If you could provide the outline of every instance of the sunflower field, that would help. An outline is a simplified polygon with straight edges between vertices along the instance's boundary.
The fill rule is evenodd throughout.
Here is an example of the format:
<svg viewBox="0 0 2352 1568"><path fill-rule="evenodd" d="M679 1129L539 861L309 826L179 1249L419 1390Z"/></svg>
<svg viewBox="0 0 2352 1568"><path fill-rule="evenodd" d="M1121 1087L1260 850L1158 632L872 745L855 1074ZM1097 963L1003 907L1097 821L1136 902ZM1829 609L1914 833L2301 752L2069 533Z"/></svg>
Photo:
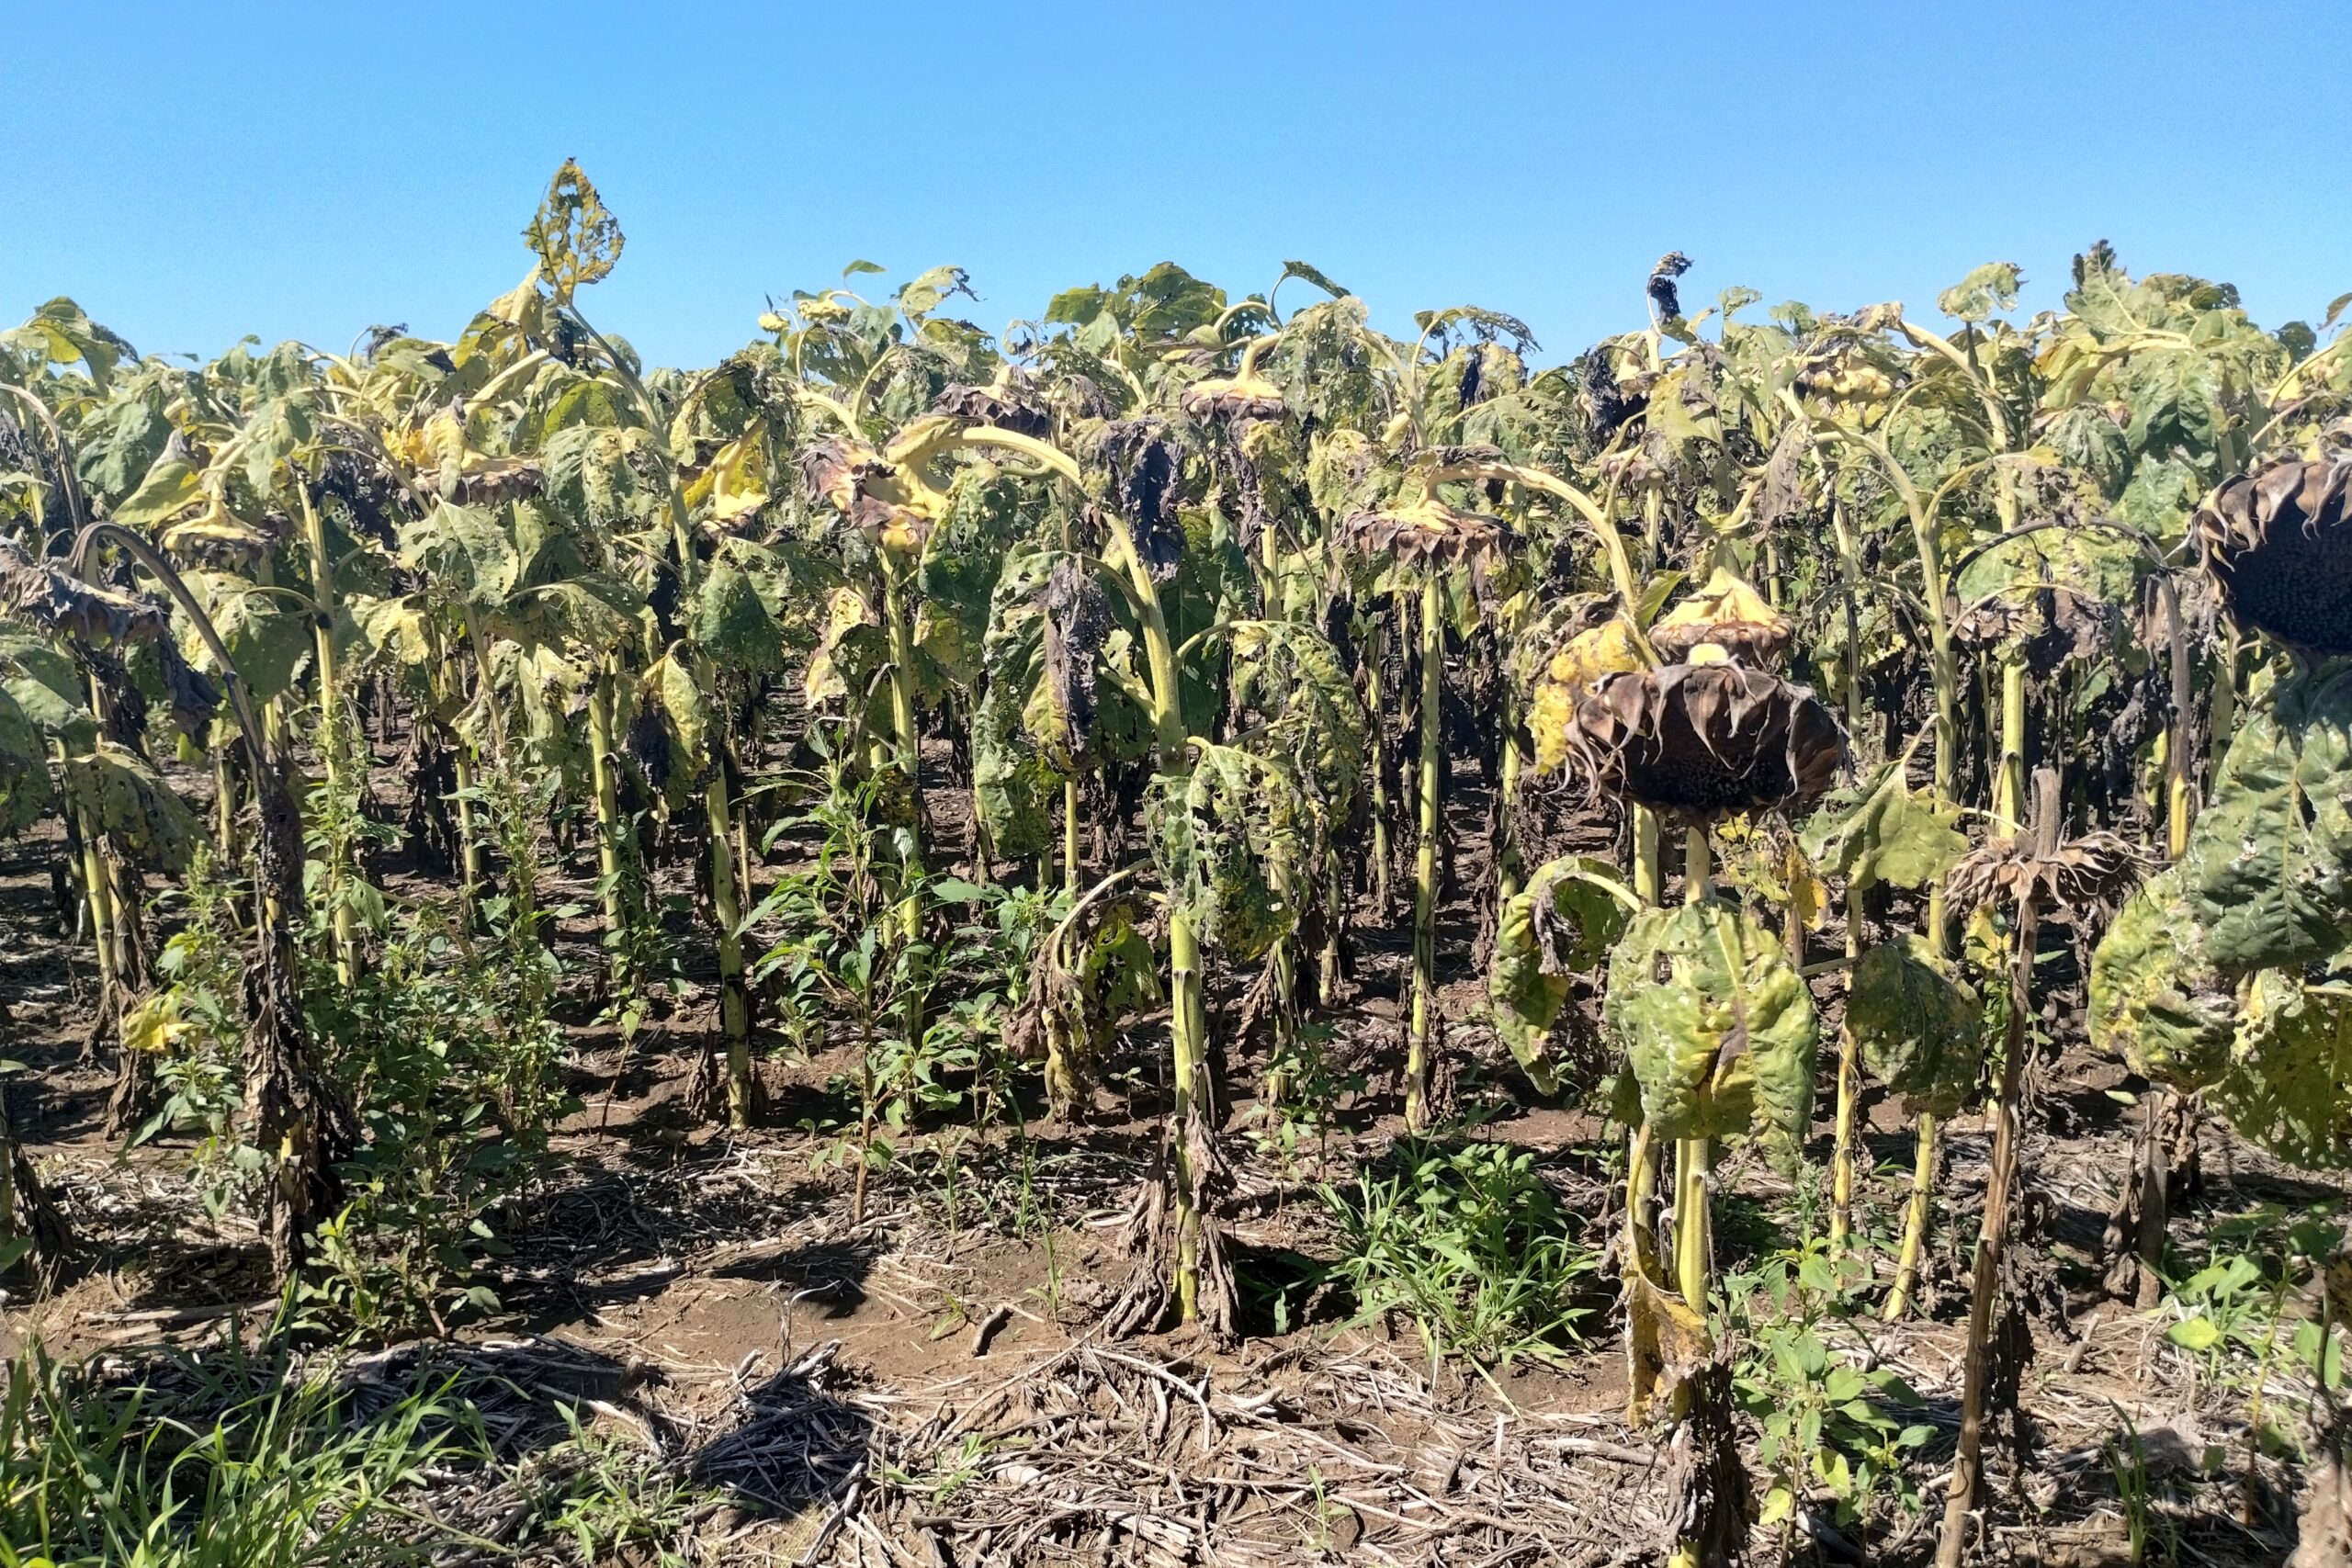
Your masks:
<svg viewBox="0 0 2352 1568"><path fill-rule="evenodd" d="M959 267L894 282L871 263L768 307L743 349L705 369L651 367L593 314L625 234L584 172L566 163L524 231L523 280L444 342L379 326L343 350L249 340L208 363L145 355L62 298L0 336L0 1563L1539 1563L2352 1562L2352 1427L2340 1367L2352 1269L2352 294L2314 322L2255 323L2230 286L2080 254L2060 310L2024 315L2017 265L1982 265L1922 310L1684 299L1679 253L1625 286L1628 330L1562 360L1498 310L1426 310L1400 333L1306 262L1240 297L1164 263L986 332Z"/></svg>

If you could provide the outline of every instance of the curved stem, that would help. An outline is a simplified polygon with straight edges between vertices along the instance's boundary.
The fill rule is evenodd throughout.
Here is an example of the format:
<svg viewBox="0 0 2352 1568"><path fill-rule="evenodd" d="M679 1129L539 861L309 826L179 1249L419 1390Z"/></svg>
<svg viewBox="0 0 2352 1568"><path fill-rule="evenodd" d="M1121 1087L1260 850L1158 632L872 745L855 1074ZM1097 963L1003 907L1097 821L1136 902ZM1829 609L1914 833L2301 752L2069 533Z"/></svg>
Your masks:
<svg viewBox="0 0 2352 1568"><path fill-rule="evenodd" d="M241 738L258 773L268 767L260 722L243 682L208 614L173 566L146 540L121 525L102 521L85 525L77 535L66 568L71 574L87 581L85 569L90 552L100 542L120 547L159 581L187 615L221 673L224 688L240 724Z"/></svg>
<svg viewBox="0 0 2352 1568"><path fill-rule="evenodd" d="M72 451L51 411L36 396L28 389L11 383L0 382L0 389L12 394L31 411L49 434L57 452L57 469L60 487L66 500L69 524L77 530L85 525L86 512L74 469Z"/></svg>

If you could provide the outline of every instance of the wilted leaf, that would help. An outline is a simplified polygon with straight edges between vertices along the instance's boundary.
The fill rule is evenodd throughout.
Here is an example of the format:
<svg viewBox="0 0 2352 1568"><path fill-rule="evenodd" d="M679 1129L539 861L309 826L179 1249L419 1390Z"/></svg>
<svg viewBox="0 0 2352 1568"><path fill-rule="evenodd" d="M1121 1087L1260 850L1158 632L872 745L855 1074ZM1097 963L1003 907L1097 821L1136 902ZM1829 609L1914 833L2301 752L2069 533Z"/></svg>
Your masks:
<svg viewBox="0 0 2352 1568"><path fill-rule="evenodd" d="M2205 932L2187 906L2181 868L2176 865L2153 877L2124 904L2093 953L2088 984L2088 1034L2095 1046L2120 1054L2135 1071L2188 1093L2211 1085L2227 1068L2237 1010L2235 989L2214 968L2205 953Z"/></svg>
<svg viewBox="0 0 2352 1568"><path fill-rule="evenodd" d="M604 206L598 192L574 160L567 159L551 179L546 197L523 236L539 261L541 276L548 283L559 304L568 304L575 288L594 284L608 275L621 254L626 241L616 220Z"/></svg>
<svg viewBox="0 0 2352 1568"><path fill-rule="evenodd" d="M1525 888L1502 905L1488 972L1487 990L1498 1032L1541 1093L1557 1093L1557 1082L1549 1054L1549 1039L1570 991L1570 976L1595 968L1629 921L1629 910L1604 885L1615 881L1615 870L1603 862L1571 856L1547 863L1533 874Z"/></svg>
<svg viewBox="0 0 2352 1568"><path fill-rule="evenodd" d="M1955 1113L1975 1089L1983 1055L1982 1010L1975 993L1951 975L1950 963L1938 957L1925 941L1914 936L1864 952L1852 972L1845 1021L1872 1077L1904 1098L1910 1110L1944 1118Z"/></svg>
<svg viewBox="0 0 2352 1568"><path fill-rule="evenodd" d="M1806 856L1823 873L1846 877L1858 890L1881 883L1917 890L1938 881L1968 852L1967 839L1957 829L1958 809L1911 793L1901 761L1887 762L1863 788L1834 792L1802 829L1798 841Z"/></svg>
<svg viewBox="0 0 2352 1568"><path fill-rule="evenodd" d="M2352 768L2352 682L2305 676L2280 682L2268 707L2253 712L2233 738L2208 805L2196 822L2181 864L2189 911L2207 932L2206 951L2212 964L2226 974L2298 965L2335 953L2352 919L2352 810L2342 782Z"/></svg>
<svg viewBox="0 0 2352 1568"><path fill-rule="evenodd" d="M1667 1138L1733 1138L1755 1133L1778 1157L1792 1158L1810 1124L1818 1024L1813 999L1776 933L1746 912L1706 901L1668 910L1650 909L1634 918L1611 953L1603 1015L1629 1053L1646 1120L1657 1135Z"/></svg>
<svg viewBox="0 0 2352 1568"><path fill-rule="evenodd" d="M92 751L67 758L62 770L67 794L98 828L146 867L167 873L185 872L195 844L204 840L204 832L195 817L141 756L111 741L100 740Z"/></svg>

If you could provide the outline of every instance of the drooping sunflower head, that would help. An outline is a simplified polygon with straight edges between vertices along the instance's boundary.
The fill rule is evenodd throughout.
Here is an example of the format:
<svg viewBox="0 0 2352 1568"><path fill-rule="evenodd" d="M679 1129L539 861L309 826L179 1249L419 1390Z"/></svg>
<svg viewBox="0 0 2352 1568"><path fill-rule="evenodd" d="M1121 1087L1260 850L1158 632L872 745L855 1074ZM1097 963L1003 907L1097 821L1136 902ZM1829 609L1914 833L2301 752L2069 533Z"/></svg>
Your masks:
<svg viewBox="0 0 2352 1568"><path fill-rule="evenodd" d="M1425 562L1444 565L1491 560L1507 551L1515 538L1510 529L1497 518L1453 508L1430 495L1418 501L1361 511L1344 519L1340 533L1350 547L1366 554L1385 555L1403 563Z"/></svg>
<svg viewBox="0 0 2352 1568"><path fill-rule="evenodd" d="M1210 378L1195 383L1184 390L1179 401L1187 416L1207 423L1239 424L1280 419L1287 407L1278 386L1251 371L1246 371L1230 378Z"/></svg>
<svg viewBox="0 0 2352 1568"><path fill-rule="evenodd" d="M1777 669L1787 653L1793 629L1790 622L1737 576L1718 566L1706 584L1683 598L1649 629L1649 641L1662 658L1678 662L1713 662L1714 659L1691 657L1703 647L1739 662Z"/></svg>
<svg viewBox="0 0 2352 1568"><path fill-rule="evenodd" d="M2352 457L2310 461L2289 459L2224 481L2208 497L2195 517L2205 571L2234 618L2300 651L2321 657L2352 653Z"/></svg>
<svg viewBox="0 0 2352 1568"><path fill-rule="evenodd" d="M1031 378L1015 367L1007 365L988 386L952 385L942 390L930 412L964 423L986 425L1040 439L1052 436L1054 418Z"/></svg>
<svg viewBox="0 0 2352 1568"><path fill-rule="evenodd" d="M1276 339L1263 336L1244 344L1234 374L1230 377L1212 377L1194 383L1181 393L1180 403L1186 415L1198 421L1242 426L1251 423L1280 419L1287 409L1281 389L1256 369L1258 358Z"/></svg>
<svg viewBox="0 0 2352 1568"><path fill-rule="evenodd" d="M1730 663L1672 665L1606 675L1591 686L1577 706L1571 748L1601 785L1687 822L1704 823L1738 814L1790 807L1827 791L1846 754L1846 738L1836 718L1811 691L1762 671Z"/></svg>
<svg viewBox="0 0 2352 1568"><path fill-rule="evenodd" d="M810 496L831 505L888 554L899 555L918 554L933 521L920 505L900 468L863 445L834 438L816 445L802 452L798 462Z"/></svg>

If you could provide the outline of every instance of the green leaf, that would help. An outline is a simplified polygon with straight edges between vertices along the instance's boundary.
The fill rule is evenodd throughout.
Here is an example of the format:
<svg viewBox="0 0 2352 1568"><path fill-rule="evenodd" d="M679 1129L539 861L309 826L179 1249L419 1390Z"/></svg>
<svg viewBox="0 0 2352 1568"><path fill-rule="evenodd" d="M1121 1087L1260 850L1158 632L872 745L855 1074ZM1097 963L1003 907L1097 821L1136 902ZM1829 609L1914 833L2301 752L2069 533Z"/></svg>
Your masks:
<svg viewBox="0 0 2352 1568"><path fill-rule="evenodd" d="M559 304L568 304L575 288L598 282L611 272L623 251L626 240L615 217L604 207L599 194L574 160L566 159L550 181L546 197L523 238L538 259L541 276L550 287Z"/></svg>
<svg viewBox="0 0 2352 1568"><path fill-rule="evenodd" d="M52 795L47 748L40 730L6 687L0 684L0 833L21 832L38 819Z"/></svg>
<svg viewBox="0 0 2352 1568"><path fill-rule="evenodd" d="M198 469L183 460L168 458L155 462L134 492L115 504L112 510L113 520L131 528L145 528L166 521L204 498Z"/></svg>
<svg viewBox="0 0 2352 1568"><path fill-rule="evenodd" d="M1547 863L1533 874L1525 889L1504 903L1489 963L1487 992L1498 1032L1541 1094L1557 1093L1557 1079L1550 1057L1550 1037L1569 996L1572 976L1596 967L1631 919L1627 907L1592 878L1616 882L1614 868L1599 860L1571 855Z"/></svg>
<svg viewBox="0 0 2352 1568"><path fill-rule="evenodd" d="M2224 1337L2222 1330L2210 1319L2200 1314L2182 1320L2167 1328L2165 1337L2174 1344L2195 1352L2210 1350L2221 1343Z"/></svg>
<svg viewBox="0 0 2352 1568"><path fill-rule="evenodd" d="M123 358L136 356L130 345L116 333L93 321L72 299L61 296L41 304L18 334L37 342L49 361L61 364L83 363L95 387L102 393L107 390L112 372Z"/></svg>
<svg viewBox="0 0 2352 1568"><path fill-rule="evenodd" d="M2015 309L2021 279L2020 268L2012 262L1990 263L1973 269L1958 284L1939 293L1938 307L1944 314L1972 324L1984 322L1996 312Z"/></svg>
<svg viewBox="0 0 2352 1568"><path fill-rule="evenodd" d="M2095 1047L2120 1055L2137 1072L2188 1093L2216 1082L2228 1068L2237 1010L2235 989L2214 967L2207 954L2207 933L2188 907L2184 886L2185 868L2177 865L2157 874L2125 903L2093 953L2088 983L2088 1035Z"/></svg>
<svg viewBox="0 0 2352 1568"><path fill-rule="evenodd" d="M2345 945L2345 931L2352 927L2352 808L2342 782L2352 770L2352 682L2338 674L2330 677L2301 676L2278 683L2269 708L2255 712L2235 734L2214 782L2211 799L2194 825L2181 867L2188 910L2206 933L2205 951L2211 964L2224 975L2301 964L2328 956Z"/></svg>
<svg viewBox="0 0 2352 1568"><path fill-rule="evenodd" d="M1665 1138L1734 1138L1754 1134L1783 1161L1794 1159L1811 1116L1818 1027L1813 999L1777 934L1745 911L1706 902L1667 910L1650 909L1634 918L1611 954L1603 1018L1626 1048L1640 1088L1644 1115L1657 1134Z"/></svg>
<svg viewBox="0 0 2352 1568"><path fill-rule="evenodd" d="M92 751L67 759L62 769L67 794L99 829L146 868L170 873L185 872L195 845L207 837L196 817L141 756L109 740L101 740Z"/></svg>
<svg viewBox="0 0 2352 1568"><path fill-rule="evenodd" d="M648 673L645 682L669 719L682 751L698 767L708 765L712 711L692 668L673 650L657 661Z"/></svg>
<svg viewBox="0 0 2352 1568"><path fill-rule="evenodd" d="M232 574L188 570L182 575L205 607L240 679L243 680L255 698L266 702L292 689L316 646L310 619L290 598L263 591ZM183 651L192 660L209 661L209 654L191 630L182 637Z"/></svg>
<svg viewBox="0 0 2352 1568"><path fill-rule="evenodd" d="M713 563L697 593L690 636L695 646L721 668L753 671L775 671L782 666L781 635L748 576L722 560Z"/></svg>
<svg viewBox="0 0 2352 1568"><path fill-rule="evenodd" d="M2352 1168L2352 1000L2272 970L2256 976L2241 1009L2230 1070L2209 1091L2210 1100L2241 1136L2280 1159L2311 1169Z"/></svg>
<svg viewBox="0 0 2352 1568"><path fill-rule="evenodd" d="M1285 765L1234 748L1196 742L1194 765L1187 776L1154 780L1152 851L1171 903L1189 913L1197 940L1240 964L1260 959L1295 927L1306 889L1302 822L1307 812L1295 778Z"/></svg>
<svg viewBox="0 0 2352 1568"><path fill-rule="evenodd" d="M1980 1001L1923 938L1913 936L1864 952L1851 973L1846 1019L1869 1072L1902 1097L1910 1110L1946 1118L1956 1112L1975 1089L1984 1053Z"/></svg>
<svg viewBox="0 0 2352 1568"><path fill-rule="evenodd" d="M502 604L518 581L523 560L511 537L493 512L444 500L422 518L401 525L398 554L402 564L438 579L479 608Z"/></svg>
<svg viewBox="0 0 2352 1568"><path fill-rule="evenodd" d="M1338 284L1322 272L1306 262L1296 260L1285 260L1281 276L1283 279L1295 277L1311 284L1336 299L1345 299L1351 292Z"/></svg>
<svg viewBox="0 0 2352 1568"><path fill-rule="evenodd" d="M1911 794L1900 760L1887 763L1861 789L1836 791L1801 829L1799 843L1805 855L1823 873L1847 877L1858 890L1881 883L1915 890L1938 881L1968 851L1967 840L1956 828L1958 808Z"/></svg>

